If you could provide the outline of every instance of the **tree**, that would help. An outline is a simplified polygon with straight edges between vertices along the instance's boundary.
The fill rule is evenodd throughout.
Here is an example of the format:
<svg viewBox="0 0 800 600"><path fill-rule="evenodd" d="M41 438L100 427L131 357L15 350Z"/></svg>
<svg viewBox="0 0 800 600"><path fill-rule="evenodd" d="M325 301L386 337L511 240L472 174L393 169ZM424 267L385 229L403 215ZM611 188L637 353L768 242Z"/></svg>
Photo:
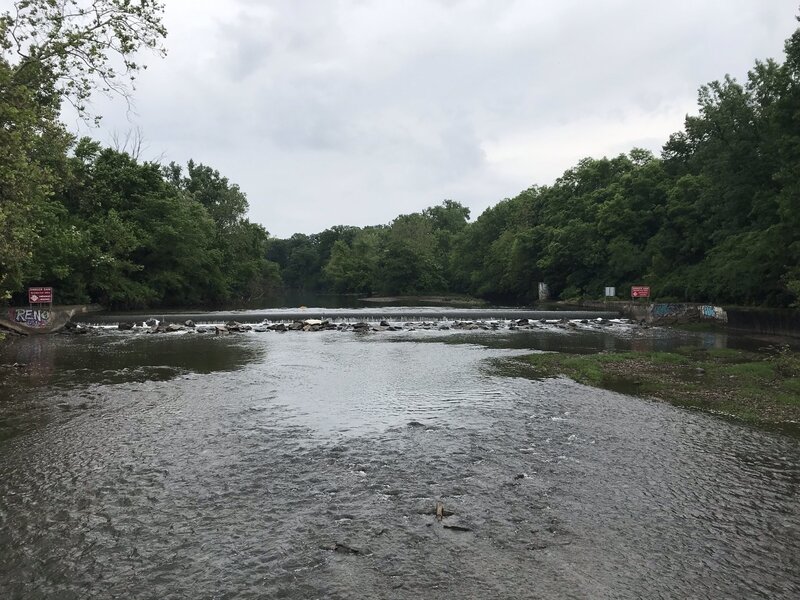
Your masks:
<svg viewBox="0 0 800 600"><path fill-rule="evenodd" d="M85 102L95 90L121 93L127 98L134 78L142 67L133 59L140 48L150 48L161 54L160 40L166 35L161 22L162 4L148 0L95 0L91 2L74 0L18 0L13 8L0 14L0 299L7 299L30 279L42 274L41 266L33 263L32 258L43 226L54 223L53 215L59 211L47 203L63 178L71 137L59 122L58 117L63 99L72 102L83 116L87 116ZM122 59L122 68L115 66L116 58Z"/></svg>
<svg viewBox="0 0 800 600"><path fill-rule="evenodd" d="M14 81L13 70L5 60L0 59L0 299L7 299L10 293L23 287L32 265L32 250L35 245L44 206L51 194L66 160L66 154L71 138L58 121L58 106L56 102L41 102L35 91Z"/></svg>
<svg viewBox="0 0 800 600"><path fill-rule="evenodd" d="M10 68L13 82L68 100L83 117L87 115L86 102L96 90L106 93L116 93L128 99L137 74L147 66L135 62L139 49L147 48L162 56L166 53L161 43L167 32L161 21L164 5L154 0L17 0L12 9L0 14L0 52Z"/></svg>

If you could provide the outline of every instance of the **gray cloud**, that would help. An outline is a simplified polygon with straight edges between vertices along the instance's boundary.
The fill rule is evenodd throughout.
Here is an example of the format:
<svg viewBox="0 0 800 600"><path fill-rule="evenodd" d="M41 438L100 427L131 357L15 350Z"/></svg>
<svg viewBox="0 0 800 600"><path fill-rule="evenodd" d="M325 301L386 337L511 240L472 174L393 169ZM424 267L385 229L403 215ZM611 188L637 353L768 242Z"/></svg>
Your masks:
<svg viewBox="0 0 800 600"><path fill-rule="evenodd" d="M181 162L194 158L220 170L249 194L252 218L277 235L318 231L334 224L372 224L452 198L471 206L475 216L486 207L535 183L548 184L583 156L613 155L637 145L656 150L693 110L698 86L729 73L742 79L756 58L780 57L784 39L796 28L797 0L679 0L669 3L638 0L577 1L406 0L275 1L245 0L211 1L167 0L168 59L151 63L138 85L135 116L126 115L122 103L97 101L106 118L98 137L139 124L153 152Z"/></svg>

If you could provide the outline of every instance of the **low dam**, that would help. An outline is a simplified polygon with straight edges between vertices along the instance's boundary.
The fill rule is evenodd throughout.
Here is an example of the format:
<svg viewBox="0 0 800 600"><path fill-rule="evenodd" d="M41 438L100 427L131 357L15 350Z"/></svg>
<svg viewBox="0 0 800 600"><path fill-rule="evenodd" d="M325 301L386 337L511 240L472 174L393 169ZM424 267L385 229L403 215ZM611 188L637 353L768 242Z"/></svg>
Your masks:
<svg viewBox="0 0 800 600"><path fill-rule="evenodd" d="M123 322L142 322L150 318L155 318L163 322L180 322L191 320L199 324L208 323L222 323L233 321L244 323L257 323L265 321L290 321L312 319L375 321L385 319L394 321L415 320L476 320L499 319L519 319L542 320L616 318L620 316L620 312L613 310L548 310L510 309L418 307L382 307L380 308L348 309L320 308L292 308L234 311L186 312L110 313L95 313L77 316L75 321L88 324L113 324Z"/></svg>

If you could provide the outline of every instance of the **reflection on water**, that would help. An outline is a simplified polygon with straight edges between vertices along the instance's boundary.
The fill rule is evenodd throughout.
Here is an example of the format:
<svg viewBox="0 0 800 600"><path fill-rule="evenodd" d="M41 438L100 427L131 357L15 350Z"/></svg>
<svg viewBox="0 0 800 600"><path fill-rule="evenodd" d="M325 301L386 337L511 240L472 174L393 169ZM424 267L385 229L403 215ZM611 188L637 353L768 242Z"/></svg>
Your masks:
<svg viewBox="0 0 800 600"><path fill-rule="evenodd" d="M259 357L264 348L240 344L231 338L211 336L134 336L104 335L100 336L35 336L13 339L12 343L0 350L0 362L22 364L25 377L19 378L19 382L34 386L74 387L94 383L109 383L129 381L130 377L124 374L136 372L147 376L153 369L170 370L176 373L185 372L207 373L237 369Z"/></svg>
<svg viewBox="0 0 800 600"><path fill-rule="evenodd" d="M589 388L564 379L529 380L491 369L495 361L531 350L596 351L644 346L659 349L706 341L703 337L652 330L644 335L614 336L601 332L403 332L361 335L350 333L139 336L114 333L19 340L0 349L0 364L25 363L26 368L0 370L0 588L8 598L207 597L234 598L506 598L796 598L800 592L800 445L797 440L622 394ZM435 517L436 501L443 501L448 515L439 523Z"/></svg>
<svg viewBox="0 0 800 600"><path fill-rule="evenodd" d="M178 336L170 337L105 335L97 336L57 336L16 337L0 348L0 408L0 440L55 419L73 418L72 409L85 410L95 405L98 397L119 397L113 385L140 382L168 381L189 373L203 374L241 369L247 363L258 359L266 351L266 347L242 344L233 339L208 336Z"/></svg>

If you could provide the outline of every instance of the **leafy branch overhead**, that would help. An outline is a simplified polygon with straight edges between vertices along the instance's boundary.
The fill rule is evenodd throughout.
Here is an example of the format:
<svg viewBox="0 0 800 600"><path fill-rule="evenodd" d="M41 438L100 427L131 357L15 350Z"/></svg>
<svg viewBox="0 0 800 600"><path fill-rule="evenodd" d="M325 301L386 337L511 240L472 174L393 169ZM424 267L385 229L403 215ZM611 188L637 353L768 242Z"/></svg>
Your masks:
<svg viewBox="0 0 800 600"><path fill-rule="evenodd" d="M0 48L3 60L11 70L13 83L37 88L42 94L54 96L54 102L64 98L74 106L82 117L88 117L86 102L95 91L110 94L118 94L128 99L138 73L147 67L136 60L139 52L146 49L162 57L166 52L162 44L167 32L162 23L164 4L153 0L20 0L0 16Z"/></svg>

